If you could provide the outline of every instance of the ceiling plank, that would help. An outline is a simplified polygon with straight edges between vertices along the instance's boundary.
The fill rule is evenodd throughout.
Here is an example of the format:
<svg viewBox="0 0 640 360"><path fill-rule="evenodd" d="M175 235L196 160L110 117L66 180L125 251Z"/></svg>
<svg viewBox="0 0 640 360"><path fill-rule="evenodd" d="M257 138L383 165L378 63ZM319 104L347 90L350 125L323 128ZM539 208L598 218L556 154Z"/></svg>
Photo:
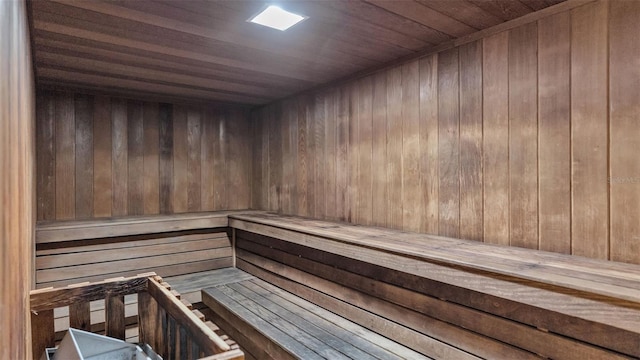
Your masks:
<svg viewBox="0 0 640 360"><path fill-rule="evenodd" d="M422 4L441 13L454 18L468 25L478 29L484 29L498 24L502 22L501 19L485 11L474 4L464 0L417 0Z"/></svg>

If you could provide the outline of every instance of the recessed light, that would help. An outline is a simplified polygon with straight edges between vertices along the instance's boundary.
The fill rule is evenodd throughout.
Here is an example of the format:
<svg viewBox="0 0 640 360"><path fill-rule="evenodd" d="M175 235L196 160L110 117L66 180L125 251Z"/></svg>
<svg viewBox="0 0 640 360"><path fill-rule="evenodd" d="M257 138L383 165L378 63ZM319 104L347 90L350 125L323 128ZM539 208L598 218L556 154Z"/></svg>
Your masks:
<svg viewBox="0 0 640 360"><path fill-rule="evenodd" d="M247 21L283 31L306 19L307 17L286 11L277 6L272 5Z"/></svg>

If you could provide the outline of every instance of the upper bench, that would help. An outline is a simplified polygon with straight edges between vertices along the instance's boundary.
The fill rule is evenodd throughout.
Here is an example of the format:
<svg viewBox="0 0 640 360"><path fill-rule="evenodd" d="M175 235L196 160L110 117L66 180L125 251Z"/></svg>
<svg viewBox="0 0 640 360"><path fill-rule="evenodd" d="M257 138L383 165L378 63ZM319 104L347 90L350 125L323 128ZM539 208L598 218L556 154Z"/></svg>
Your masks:
<svg viewBox="0 0 640 360"><path fill-rule="evenodd" d="M155 215L114 218L62 221L42 221L37 223L36 230L36 244L52 243L57 242L136 235L145 234L224 227L228 227L228 215L252 212L248 210L236 210L232 211L202 212L165 215Z"/></svg>

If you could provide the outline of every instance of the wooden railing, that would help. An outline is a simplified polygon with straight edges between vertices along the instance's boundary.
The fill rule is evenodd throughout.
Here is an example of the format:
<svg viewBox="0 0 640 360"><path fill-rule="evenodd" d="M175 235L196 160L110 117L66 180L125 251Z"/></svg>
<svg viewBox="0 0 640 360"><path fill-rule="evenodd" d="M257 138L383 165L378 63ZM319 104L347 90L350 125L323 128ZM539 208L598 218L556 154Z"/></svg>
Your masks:
<svg viewBox="0 0 640 360"><path fill-rule="evenodd" d="M39 358L46 348L55 346L54 308L69 307L69 326L91 332L90 301L105 300L105 335L125 340L125 317L124 296L134 294L138 295L138 335L140 343L147 343L166 360L178 359L237 360L244 359L244 355L237 345L227 337L216 333L217 326L210 322L205 322L202 314L191 309L191 304L180 300L178 295L171 287L153 272L132 277L111 279L100 282L76 284L61 288L52 288L33 290L30 295L31 299L32 344L34 357Z"/></svg>

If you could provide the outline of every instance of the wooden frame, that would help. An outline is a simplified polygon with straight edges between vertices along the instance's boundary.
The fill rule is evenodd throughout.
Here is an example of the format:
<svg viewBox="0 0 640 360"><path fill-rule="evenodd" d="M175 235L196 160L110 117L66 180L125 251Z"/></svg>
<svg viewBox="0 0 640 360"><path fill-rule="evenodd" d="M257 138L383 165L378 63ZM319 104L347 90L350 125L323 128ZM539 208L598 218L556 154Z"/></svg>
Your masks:
<svg viewBox="0 0 640 360"><path fill-rule="evenodd" d="M190 303L179 299L180 295L171 289L170 285L154 273L145 273L133 277L109 279L101 282L77 284L55 289L51 288L35 290L30 292L32 335L33 341L32 346L34 357L42 353L46 347L53 347L55 343L54 320L54 308L69 306L70 326L91 331L89 302L105 299L105 335L124 339L125 331L124 295L138 294L138 326L139 340L152 346L154 350L166 359L194 359L205 358L209 360L244 360L244 354L233 341L215 331L219 329L213 323L206 321L201 313L193 310Z"/></svg>

